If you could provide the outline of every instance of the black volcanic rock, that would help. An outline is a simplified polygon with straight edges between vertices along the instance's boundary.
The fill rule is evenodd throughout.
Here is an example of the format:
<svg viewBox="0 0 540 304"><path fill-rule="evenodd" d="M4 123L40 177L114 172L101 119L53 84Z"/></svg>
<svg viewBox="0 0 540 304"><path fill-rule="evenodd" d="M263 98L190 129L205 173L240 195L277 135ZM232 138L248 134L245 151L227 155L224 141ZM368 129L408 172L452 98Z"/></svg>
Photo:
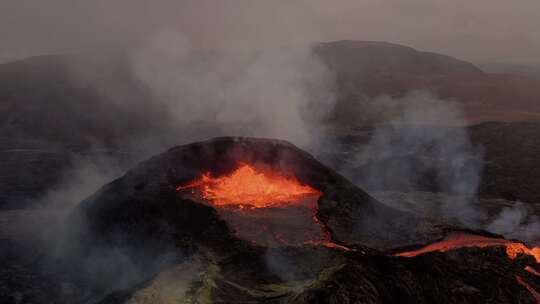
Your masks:
<svg viewBox="0 0 540 304"><path fill-rule="evenodd" d="M530 280L534 281L537 289L540 282L507 258L502 248L473 249L461 249L447 253L432 253L412 259L392 258L385 256L349 254L346 262L324 273L316 284L311 285L294 298L292 303L454 303L536 303L533 297L523 288L515 283L514 275L518 273Z"/></svg>
<svg viewBox="0 0 540 304"><path fill-rule="evenodd" d="M218 138L206 142L196 143L171 149L165 153L149 159L131 170L123 177L106 186L79 206L78 213L84 215L84 221L88 223L91 233L95 235L110 235L116 233L137 235L147 233L151 236L157 235L161 238L170 233L189 230L189 235L199 240L205 229L213 227L212 221L217 221L208 207L180 198L175 188L197 178L207 171L218 176L229 173L243 163L251 164L257 167L268 168L296 177L299 181L323 192L323 196L319 200L318 216L331 232L334 240L339 243L366 245L381 249L404 246L439 237L442 229L432 225L427 231L417 223L428 220L417 218L413 215L392 209L378 202L363 191L332 170L325 167L311 156L286 142L273 140L246 138ZM188 218L177 218L192 213ZM197 213L201 218L192 217ZM204 230L190 231L195 228Z"/></svg>
<svg viewBox="0 0 540 304"><path fill-rule="evenodd" d="M177 297L185 301L224 303L393 303L476 303L483 302L506 303L535 303L532 295L514 279L515 274L524 277L535 289L540 286L538 279L524 270L524 266L534 262L508 259L502 248L462 249L445 253L431 253L412 258L393 257L383 249L415 243L422 244L438 240L448 231L424 219L384 206L306 153L283 141L247 138L218 138L210 141L177 147L142 163L83 202L71 216L69 224L72 228L72 262L96 247L114 248L129 257L135 267L145 270L137 282L125 288L108 293L98 303L140 303L157 302ZM239 239L230 227L213 208L180 196L174 187L190 181L207 171L219 175L231 172L241 161L262 168L270 168L295 176L302 182L324 192L318 203L317 217L330 230L333 242L350 247L351 251L321 246L306 246L267 248ZM174 257L165 263L156 264L166 252Z"/></svg>

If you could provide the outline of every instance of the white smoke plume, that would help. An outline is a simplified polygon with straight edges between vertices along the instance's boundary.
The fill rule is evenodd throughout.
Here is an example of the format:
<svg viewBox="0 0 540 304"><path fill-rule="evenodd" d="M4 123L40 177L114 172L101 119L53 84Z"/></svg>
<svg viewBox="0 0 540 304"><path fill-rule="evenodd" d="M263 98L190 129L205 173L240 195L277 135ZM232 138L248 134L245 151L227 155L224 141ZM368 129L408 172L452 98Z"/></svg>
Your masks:
<svg viewBox="0 0 540 304"><path fill-rule="evenodd" d="M525 241L534 242L540 241L540 220L537 215L531 214L530 207L526 206L523 202L516 202L511 206L506 207L485 227L488 231L503 235L508 238L513 238Z"/></svg>
<svg viewBox="0 0 540 304"><path fill-rule="evenodd" d="M371 131L368 144L358 147L354 154L353 161L345 171L355 179L356 183L374 191L374 195L383 201L395 207L431 217L439 217L450 223L462 225L467 228L482 229L513 239L532 242L537 242L540 237L540 220L530 205L519 202L508 202L502 210L495 212L488 211L502 203L498 200L480 199L477 195L482 176L483 162L483 148L472 144L466 127L466 121L461 104L455 101L436 98L428 92L412 92L402 98L380 97L370 104L367 115L375 114L380 119L390 122Z"/></svg>
<svg viewBox="0 0 540 304"><path fill-rule="evenodd" d="M153 26L139 32L144 38L139 41L122 45L129 55L128 69L132 77L143 85L150 98L138 96L126 89L131 87L122 79L114 79L118 70L104 76L101 67L109 62L97 56L95 69L80 69L87 63L93 64L94 54L84 64L71 63L70 80L80 88L91 89L105 101L103 117L120 107L125 115L116 119L121 122L127 122L131 113L138 115L147 111L143 124L151 126L146 134L138 134L145 126L136 125L134 143L119 144L121 149L130 150L135 149L144 156L160 152L171 146L222 135L245 135L288 139L304 147L314 144L317 123L330 113L334 105L333 76L312 52L312 47L303 41L298 45L293 38L302 36L311 30L304 19L291 18L298 21L288 25L294 27L285 40L264 20L254 36L250 27L242 27L235 32L236 42L245 42L230 48L227 40L219 39L226 47L205 51L192 35L187 35L177 26L164 30L154 30ZM129 288L154 271L154 264L160 261L152 261L150 269L140 269L126 252L113 245L105 247L96 246L85 256L70 257L73 244L83 240L64 239L62 235L83 227L63 226L63 222L78 203L121 174L125 168L119 165L119 159L97 156L75 161L72 169L39 200L46 218L54 217L55 226L45 231L33 231L41 240L41 247L52 261L45 266L55 270L57 265L74 264L81 265L76 275L91 289L96 289L95 296ZM258 7L256 15L246 14L239 24L248 24L266 13ZM256 43L262 36L273 37L270 43L260 48ZM283 2L279 7L286 8L291 6ZM76 260L62 262L69 257ZM117 243L122 246L121 235ZM164 261L169 261L166 251ZM209 27L212 36L214 29Z"/></svg>
<svg viewBox="0 0 540 304"><path fill-rule="evenodd" d="M189 40L180 33L172 31L160 31L146 39L142 47L132 55L132 61L136 75L151 91L159 104L163 105L171 115L170 127L184 140L197 139L221 135L244 135L280 138L290 140L302 146L310 144L311 138L310 129L332 111L334 102L333 87L333 77L314 54L309 46L245 51L228 51L202 52L193 48Z"/></svg>
<svg viewBox="0 0 540 304"><path fill-rule="evenodd" d="M418 185L427 187L433 190L452 194L454 199L442 202L438 207L441 216L449 216L469 225L474 225L481 216L474 204L482 172L482 150L471 143L466 130L462 127L466 123L460 103L440 99L427 92L412 92L401 98L381 97L372 102L371 111L389 123L380 126L373 131L367 144L358 148L352 162L352 171L362 171L353 173L358 184L372 190L384 189L388 187L405 191L416 189Z"/></svg>

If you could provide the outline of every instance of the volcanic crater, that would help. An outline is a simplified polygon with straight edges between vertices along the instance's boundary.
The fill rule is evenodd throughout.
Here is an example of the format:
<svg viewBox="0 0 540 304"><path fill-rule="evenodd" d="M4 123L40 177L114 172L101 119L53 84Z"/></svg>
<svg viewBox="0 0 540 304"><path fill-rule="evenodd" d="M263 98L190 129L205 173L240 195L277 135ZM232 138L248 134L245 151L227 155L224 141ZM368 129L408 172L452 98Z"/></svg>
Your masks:
<svg viewBox="0 0 540 304"><path fill-rule="evenodd" d="M70 241L73 245L68 260L72 261L89 252L96 246L113 247L130 258L134 266L144 270L137 283L121 290L107 291L99 303L167 303L166 299L176 297L180 303L475 303L483 302L504 303L537 303L540 286L538 249L488 233L443 225L433 219L425 218L384 205L337 173L323 165L309 154L284 141L256 138L224 137L173 148L140 164L81 203L71 215L70 222L73 227Z"/></svg>

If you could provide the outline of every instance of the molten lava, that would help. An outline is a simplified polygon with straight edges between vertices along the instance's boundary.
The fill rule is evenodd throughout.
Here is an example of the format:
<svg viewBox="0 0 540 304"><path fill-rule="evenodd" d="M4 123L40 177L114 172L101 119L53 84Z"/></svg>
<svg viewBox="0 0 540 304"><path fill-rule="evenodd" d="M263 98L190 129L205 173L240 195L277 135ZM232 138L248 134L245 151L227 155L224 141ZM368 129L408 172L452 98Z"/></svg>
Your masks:
<svg viewBox="0 0 540 304"><path fill-rule="evenodd" d="M528 255L534 257L537 263L540 263L540 247L529 248L523 244L509 241L504 239L491 238L477 235L463 234L452 234L442 241L428 245L417 250L398 253L397 256L408 257L412 257L435 251L444 252L461 248L473 247L482 248L499 246L503 246L506 248L506 252L509 258L514 259L520 254Z"/></svg>
<svg viewBox="0 0 540 304"><path fill-rule="evenodd" d="M322 193L310 186L300 183L296 178L287 176L277 171L269 170L261 171L247 164L240 164L238 168L228 175L213 177L210 173L205 173L199 178L184 185L177 187L177 191L182 192L190 189L192 194L215 207L219 213L231 226L235 231L237 236L261 245L272 246L308 245L323 246L345 250L348 249L332 242L330 234L322 223L316 218L317 202Z"/></svg>
<svg viewBox="0 0 540 304"><path fill-rule="evenodd" d="M482 236L466 234L452 234L442 241L432 244L426 246L417 250L398 253L397 256L408 257L413 257L431 252L439 251L444 252L461 248L473 247L482 248L500 246L505 246L507 256L511 259L516 259L521 254L530 256L535 258L536 262L540 264L540 247L536 247L530 248L521 243L518 243L502 239L491 238ZM515 277L518 283L523 286L529 291L539 304L540 304L540 294L520 276L516 275ZM531 267L526 265L525 270L535 275L540 275Z"/></svg>
<svg viewBox="0 0 540 304"><path fill-rule="evenodd" d="M460 248L477 247L481 248L497 246L505 246L511 242L504 239L499 239L489 238L481 236L464 234L454 234L449 236L445 240L435 243L431 244L417 250L405 252L400 253L396 254L397 256L408 257L413 257L431 252L439 251L444 252Z"/></svg>
<svg viewBox="0 0 540 304"><path fill-rule="evenodd" d="M202 188L202 197L216 206L235 205L245 205L255 208L263 208L293 204L303 197L308 196L314 196L318 198L321 194L318 190L306 185L302 185L299 181L294 178L289 178L277 172L259 172L251 166L243 163L241 166L229 175L220 177L211 177L209 173L203 174L201 178L183 186L178 187L177 190L200 187Z"/></svg>
<svg viewBox="0 0 540 304"><path fill-rule="evenodd" d="M510 243L506 245L506 248L507 254L510 258L514 259L520 254L528 255L534 257L537 263L540 263L540 247L536 247L530 248L521 243Z"/></svg>

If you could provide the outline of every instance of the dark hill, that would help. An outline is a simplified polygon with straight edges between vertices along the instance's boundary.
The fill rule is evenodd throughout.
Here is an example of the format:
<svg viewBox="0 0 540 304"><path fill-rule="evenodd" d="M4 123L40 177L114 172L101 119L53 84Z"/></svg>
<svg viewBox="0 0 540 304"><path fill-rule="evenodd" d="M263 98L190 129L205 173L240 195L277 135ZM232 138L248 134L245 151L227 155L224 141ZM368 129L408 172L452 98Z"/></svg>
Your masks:
<svg viewBox="0 0 540 304"><path fill-rule="evenodd" d="M94 56L84 55L59 55L39 56L0 65L0 141L4 147L16 147L36 145L36 141L81 147L96 146L117 146L130 141L152 138L157 134L170 141L169 110L155 102L151 93L134 76L129 60L125 54L103 54ZM334 122L340 125L354 125L378 122L376 113L370 113L372 99L384 94L398 97L415 90L427 90L442 98L452 98L464 104L467 118L472 122L487 121L537 121L540 110L538 99L540 88L538 79L508 74L492 74L483 72L473 64L444 55L419 51L409 47L383 42L353 41L338 41L315 45L314 50L336 76L337 84L338 105L334 114Z"/></svg>
<svg viewBox="0 0 540 304"><path fill-rule="evenodd" d="M118 56L97 58L72 55L51 55L34 57L19 61L0 65L0 140L5 148L41 148L53 145L75 149L87 149L91 146L113 147L122 141L143 137L149 132L154 132L158 125L162 127L164 115L159 108L147 102L152 99L143 86L132 77L129 67L123 58Z"/></svg>
<svg viewBox="0 0 540 304"><path fill-rule="evenodd" d="M538 281L522 267L535 264L529 259L510 260L501 247L461 249L446 253L437 252L409 258L393 256L383 249L417 241L426 243L437 240L452 230L443 229L430 221L386 207L310 156L292 145L281 141L245 138L219 138L214 140L177 147L140 164L81 203L71 216L66 228L70 233L66 256L56 262L70 270L63 274L64 285L93 286L93 303L142 303L162 301L171 297L198 302L252 303L339 303L359 301L363 303L395 303L396 299L404 303L479 303L487 300L502 303L534 303L533 297L513 276L519 275L537 289ZM175 188L208 170L217 175L229 173L240 161L293 174L301 181L322 191L316 215L329 230L333 240L350 249L315 245L264 247L240 239L214 207L180 195ZM54 286L55 280L24 273L22 277L16 269L27 269L20 266L5 273L14 278L35 278ZM58 289L34 285L31 296L37 294L49 299L55 299L54 292ZM107 268L102 269L99 276L84 277L86 267L96 267L102 263L105 258ZM71 293L68 302L75 303L82 302L76 293ZM32 285L29 281L19 281L19 286ZM66 276L80 279L66 283ZM58 294L57 303L67 301ZM92 263L81 264L81 259L87 263L90 254Z"/></svg>
<svg viewBox="0 0 540 304"><path fill-rule="evenodd" d="M374 98L383 95L399 97L416 90L426 90L432 92L436 97L456 100L464 105L466 117L470 124L485 121L538 121L540 110L538 99L540 93L539 78L508 74L493 74L484 72L473 64L445 55L420 51L404 46L383 42L351 41L339 41L321 44L314 49L336 75L339 100L335 115L338 123L368 125L375 122L381 122L379 117L372 104Z"/></svg>

